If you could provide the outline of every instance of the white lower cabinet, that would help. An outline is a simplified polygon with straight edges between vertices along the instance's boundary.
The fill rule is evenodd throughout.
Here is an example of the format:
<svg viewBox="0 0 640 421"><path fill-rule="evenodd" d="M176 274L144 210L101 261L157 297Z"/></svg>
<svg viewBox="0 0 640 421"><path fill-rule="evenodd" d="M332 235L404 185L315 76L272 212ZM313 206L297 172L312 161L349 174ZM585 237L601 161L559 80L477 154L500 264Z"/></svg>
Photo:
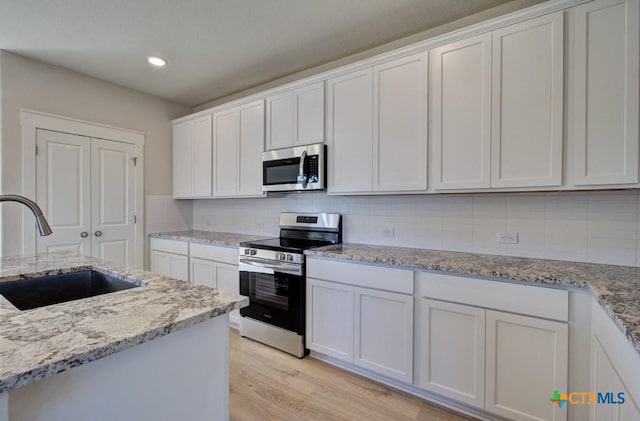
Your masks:
<svg viewBox="0 0 640 421"><path fill-rule="evenodd" d="M514 420L567 420L567 410L550 404L549 399L554 390L567 390L568 372L568 325L564 323L488 310L486 314L486 388L485 409Z"/></svg>
<svg viewBox="0 0 640 421"><path fill-rule="evenodd" d="M566 420L567 411L549 403L554 390L567 391L568 376L568 296L566 291L435 273L419 272L416 283L416 367L415 386L513 420ZM533 307L527 304L527 298L543 304Z"/></svg>
<svg viewBox="0 0 640 421"><path fill-rule="evenodd" d="M189 260L190 264L190 281L198 285L203 285L218 289L222 291L234 294L239 294L239 274L238 265L235 263L237 258L237 249L228 247L206 245L195 243L191 243L191 248ZM229 316L230 325L238 327L240 319L239 309L231 312Z"/></svg>
<svg viewBox="0 0 640 421"><path fill-rule="evenodd" d="M637 351L602 308L598 302L593 299L591 317L591 348L590 391L600 393L603 402L596 405L590 405L590 421L610 420L615 421L640 421L640 356Z"/></svg>
<svg viewBox="0 0 640 421"><path fill-rule="evenodd" d="M408 270L312 259L308 259L306 330L307 346L310 350L410 384L413 378L413 293L379 290L378 288L397 289L403 291L413 291L413 272ZM366 288L362 285L368 284L377 288Z"/></svg>
<svg viewBox="0 0 640 421"><path fill-rule="evenodd" d="M417 298L417 319L424 322L419 327L417 334L420 341L419 348L425 352L418 355L421 360L420 372L416 374L418 387L479 407L484 407L485 349L485 309L423 298Z"/></svg>
<svg viewBox="0 0 640 421"><path fill-rule="evenodd" d="M189 270L188 243L179 241L152 238L150 242L150 271L185 281L189 281Z"/></svg>

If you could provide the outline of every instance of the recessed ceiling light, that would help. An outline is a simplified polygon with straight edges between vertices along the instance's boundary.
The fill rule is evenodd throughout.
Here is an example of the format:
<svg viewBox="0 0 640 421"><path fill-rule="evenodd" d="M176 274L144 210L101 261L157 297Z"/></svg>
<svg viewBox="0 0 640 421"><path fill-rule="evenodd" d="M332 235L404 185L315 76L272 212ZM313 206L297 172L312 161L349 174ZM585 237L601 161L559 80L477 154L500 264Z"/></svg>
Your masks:
<svg viewBox="0 0 640 421"><path fill-rule="evenodd" d="M149 58L148 56L148 62L153 65L157 67L164 67L167 63L167 61L166 60L159 57L154 56L150 56Z"/></svg>

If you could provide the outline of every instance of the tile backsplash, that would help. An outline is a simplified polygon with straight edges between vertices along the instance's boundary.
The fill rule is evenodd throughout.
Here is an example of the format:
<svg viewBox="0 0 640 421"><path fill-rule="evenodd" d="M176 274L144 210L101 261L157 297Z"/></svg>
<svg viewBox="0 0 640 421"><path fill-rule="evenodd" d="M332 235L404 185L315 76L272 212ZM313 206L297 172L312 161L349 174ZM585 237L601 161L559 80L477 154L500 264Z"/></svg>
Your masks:
<svg viewBox="0 0 640 421"><path fill-rule="evenodd" d="M344 242L377 244L447 250L636 266L640 266L639 207L640 192L636 191L609 191L604 192L525 193L398 196L328 196L324 193L287 194L263 199L225 199L193 201L193 229L278 236L278 216L281 211L318 211L343 213ZM518 244L501 244L496 241L497 232L518 233Z"/></svg>

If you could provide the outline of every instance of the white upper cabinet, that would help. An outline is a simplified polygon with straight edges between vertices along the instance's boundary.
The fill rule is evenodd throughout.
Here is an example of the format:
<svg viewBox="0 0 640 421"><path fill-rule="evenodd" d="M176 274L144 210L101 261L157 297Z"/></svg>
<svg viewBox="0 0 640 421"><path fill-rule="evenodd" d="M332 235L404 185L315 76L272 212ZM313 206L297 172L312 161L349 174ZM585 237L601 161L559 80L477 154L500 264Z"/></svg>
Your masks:
<svg viewBox="0 0 640 421"><path fill-rule="evenodd" d="M260 100L219 112L213 114L214 152L214 186L213 193L214 197L263 196L262 190L261 155L264 143L264 101Z"/></svg>
<svg viewBox="0 0 640 421"><path fill-rule="evenodd" d="M330 79L327 83L328 115L327 133L328 153L328 193L366 192L372 190L373 116L373 73L371 69L367 69Z"/></svg>
<svg viewBox="0 0 640 421"><path fill-rule="evenodd" d="M374 87L373 92L374 111L373 122L373 191L423 191L427 189L427 57L427 53L423 52L391 61L374 67L373 72Z"/></svg>
<svg viewBox="0 0 640 421"><path fill-rule="evenodd" d="M328 193L342 193L427 191L427 53L423 52L387 62L373 67L330 79L328 83L328 108L329 182Z"/></svg>
<svg viewBox="0 0 640 421"><path fill-rule="evenodd" d="M491 34L487 33L440 47L430 51L430 63L431 101L430 105L434 174L433 184L435 189L469 189L490 187L491 141Z"/></svg>
<svg viewBox="0 0 640 421"><path fill-rule="evenodd" d="M177 198L210 197L212 193L212 142L211 115L206 115L195 119L173 125L173 196Z"/></svg>
<svg viewBox="0 0 640 421"><path fill-rule="evenodd" d="M563 111L563 12L557 12L502 28L493 32L492 93L492 187L538 187L562 185Z"/></svg>
<svg viewBox="0 0 640 421"><path fill-rule="evenodd" d="M638 183L638 127L639 15L638 0L599 0L575 7L575 28L573 104L574 108L573 123L573 185L597 185Z"/></svg>
<svg viewBox="0 0 640 421"><path fill-rule="evenodd" d="M324 82L316 83L267 97L266 102L266 149L270 150L300 145L324 142Z"/></svg>

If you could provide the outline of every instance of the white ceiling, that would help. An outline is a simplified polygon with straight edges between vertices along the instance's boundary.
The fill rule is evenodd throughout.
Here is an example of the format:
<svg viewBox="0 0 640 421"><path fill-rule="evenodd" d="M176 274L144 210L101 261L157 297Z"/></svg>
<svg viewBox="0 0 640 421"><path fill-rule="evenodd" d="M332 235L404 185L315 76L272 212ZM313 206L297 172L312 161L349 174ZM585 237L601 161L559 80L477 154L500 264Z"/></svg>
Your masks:
<svg viewBox="0 0 640 421"><path fill-rule="evenodd" d="M511 1L507 0L69 0L0 0L0 48L191 106L196 105L388 42ZM146 63L147 55L160 55L170 62L164 69L155 69Z"/></svg>

